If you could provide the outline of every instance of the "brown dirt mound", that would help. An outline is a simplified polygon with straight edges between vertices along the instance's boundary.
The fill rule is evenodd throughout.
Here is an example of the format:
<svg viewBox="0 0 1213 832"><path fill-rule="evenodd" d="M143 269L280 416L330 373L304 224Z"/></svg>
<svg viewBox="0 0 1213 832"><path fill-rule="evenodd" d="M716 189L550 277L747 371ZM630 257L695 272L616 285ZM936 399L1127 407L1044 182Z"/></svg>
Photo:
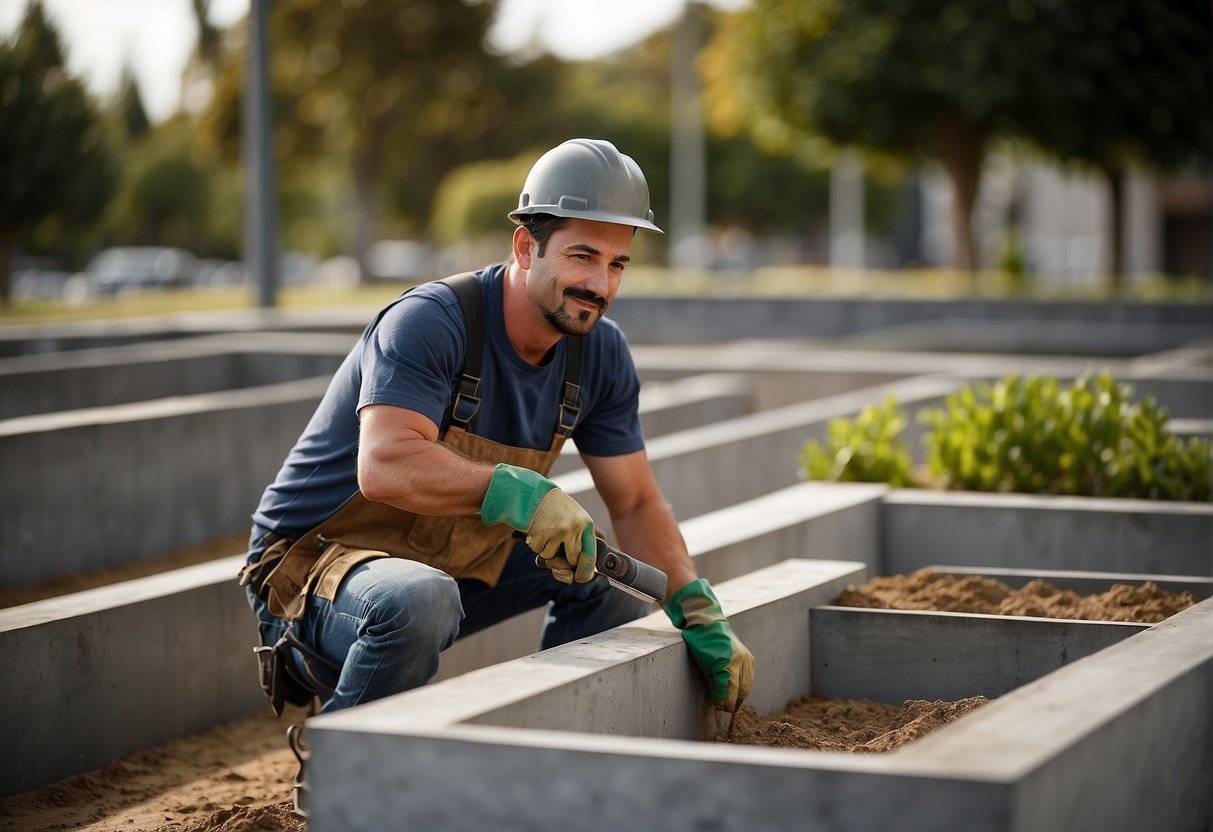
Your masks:
<svg viewBox="0 0 1213 832"><path fill-rule="evenodd" d="M988 702L988 698L977 696L953 702L910 700L899 706L862 700L827 699L817 696L806 696L791 703L784 711L761 718L749 705L740 709L727 733L717 737L717 741L769 747L856 753L879 753L892 751L929 733Z"/></svg>
<svg viewBox="0 0 1213 832"><path fill-rule="evenodd" d="M1197 603L1198 599L1190 592L1169 592L1148 581L1140 585L1116 584L1106 592L1083 597L1070 590L1064 590L1042 580L1033 580L1020 589L1013 589L1002 581L974 576L952 575L926 568L904 575L875 577L860 587L848 587L834 603L838 605L882 609L925 610L1144 623L1157 623Z"/></svg>

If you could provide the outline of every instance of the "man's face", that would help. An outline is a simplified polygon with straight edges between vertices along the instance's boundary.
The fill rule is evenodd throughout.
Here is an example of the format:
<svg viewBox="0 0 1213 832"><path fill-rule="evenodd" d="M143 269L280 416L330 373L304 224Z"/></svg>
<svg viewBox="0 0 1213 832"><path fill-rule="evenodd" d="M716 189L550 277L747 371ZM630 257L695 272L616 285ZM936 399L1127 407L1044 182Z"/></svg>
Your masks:
<svg viewBox="0 0 1213 832"><path fill-rule="evenodd" d="M537 257L537 246L532 242L532 255L527 281L527 295L541 310L545 319L560 333L579 336L588 334L594 325L605 313L618 290L625 267L630 261L630 251L634 230L631 226L574 219L550 236L543 257Z"/></svg>

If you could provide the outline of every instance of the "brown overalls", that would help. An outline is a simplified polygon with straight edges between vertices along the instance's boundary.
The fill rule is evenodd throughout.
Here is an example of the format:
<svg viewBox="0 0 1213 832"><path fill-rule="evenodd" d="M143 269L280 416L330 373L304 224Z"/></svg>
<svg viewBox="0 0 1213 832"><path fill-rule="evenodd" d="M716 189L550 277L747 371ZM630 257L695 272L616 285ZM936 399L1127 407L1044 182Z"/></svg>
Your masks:
<svg viewBox="0 0 1213 832"><path fill-rule="evenodd" d="M272 614L291 622L301 617L311 594L331 601L341 581L355 566L377 557L405 557L437 568L456 578L473 578L495 587L514 544L514 529L504 524L485 526L478 513L459 516L423 516L366 499L359 490L332 515L296 540L278 540L269 546L258 561L242 569L241 584L256 580L268 570L259 593ZM549 448L545 451L503 445L467 432L480 401L477 397L483 342L483 312L480 286L470 274L444 279L458 294L467 332L468 349L448 425L438 442L467 458L486 463L506 463L548 474L579 415L580 339L569 339L566 354L565 380L556 431Z"/></svg>

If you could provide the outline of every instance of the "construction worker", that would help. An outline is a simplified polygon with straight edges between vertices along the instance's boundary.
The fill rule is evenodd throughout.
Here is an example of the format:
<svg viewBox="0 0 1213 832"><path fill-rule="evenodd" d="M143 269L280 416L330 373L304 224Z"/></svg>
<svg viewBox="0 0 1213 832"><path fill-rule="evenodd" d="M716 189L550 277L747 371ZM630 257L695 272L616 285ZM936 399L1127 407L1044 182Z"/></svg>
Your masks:
<svg viewBox="0 0 1213 832"><path fill-rule="evenodd" d="M546 477L566 437L573 439L609 512L611 528L619 548L664 571L669 579L664 608L705 673L715 705L731 712L744 699L753 678L754 658L735 635L707 581L697 577L682 536L647 462L638 415L639 381L623 334L605 314L620 286L637 229L656 232L645 177L636 163L605 140L573 139L545 153L531 169L511 219L516 223L509 260L464 276L424 284L397 298L375 317L337 371L321 403L254 513L250 552L241 579L261 629L262 684L279 714L285 700L303 704L318 696L323 711L338 710L426 684L438 670L440 652L464 636L525 611L550 604L540 643L543 649L603 631L647 612L647 605L594 577L595 525L583 507Z"/></svg>

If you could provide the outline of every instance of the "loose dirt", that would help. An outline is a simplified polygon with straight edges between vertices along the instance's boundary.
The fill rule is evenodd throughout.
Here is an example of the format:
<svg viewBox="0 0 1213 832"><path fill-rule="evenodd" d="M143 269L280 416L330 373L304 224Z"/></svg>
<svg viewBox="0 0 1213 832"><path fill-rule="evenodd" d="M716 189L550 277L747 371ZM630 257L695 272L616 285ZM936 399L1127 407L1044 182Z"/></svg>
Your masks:
<svg viewBox="0 0 1213 832"><path fill-rule="evenodd" d="M54 830L86 830L90 832L304 832L307 823L292 812L289 788L298 766L285 741L285 726L306 718L302 710L290 710L277 720L267 708L263 714L122 759L102 769L74 777L26 793L0 798L0 830L47 832Z"/></svg>
<svg viewBox="0 0 1213 832"><path fill-rule="evenodd" d="M1146 623L1157 623L1197 603L1198 599L1190 592L1172 592L1160 589L1152 580L1139 585L1115 584L1105 593L1083 596L1037 579L1016 590L1000 580L968 575L951 575L927 568L905 575L876 577L859 587L849 587L835 600L836 605L884 609L921 610Z"/></svg>
<svg viewBox="0 0 1213 832"><path fill-rule="evenodd" d="M721 742L782 748L859 753L889 752L923 736L987 703L988 698L977 696L953 702L941 701L910 700L899 706L863 700L828 699L807 695L791 703L784 711L761 718L751 706L743 706L736 715L734 724L716 739Z"/></svg>

